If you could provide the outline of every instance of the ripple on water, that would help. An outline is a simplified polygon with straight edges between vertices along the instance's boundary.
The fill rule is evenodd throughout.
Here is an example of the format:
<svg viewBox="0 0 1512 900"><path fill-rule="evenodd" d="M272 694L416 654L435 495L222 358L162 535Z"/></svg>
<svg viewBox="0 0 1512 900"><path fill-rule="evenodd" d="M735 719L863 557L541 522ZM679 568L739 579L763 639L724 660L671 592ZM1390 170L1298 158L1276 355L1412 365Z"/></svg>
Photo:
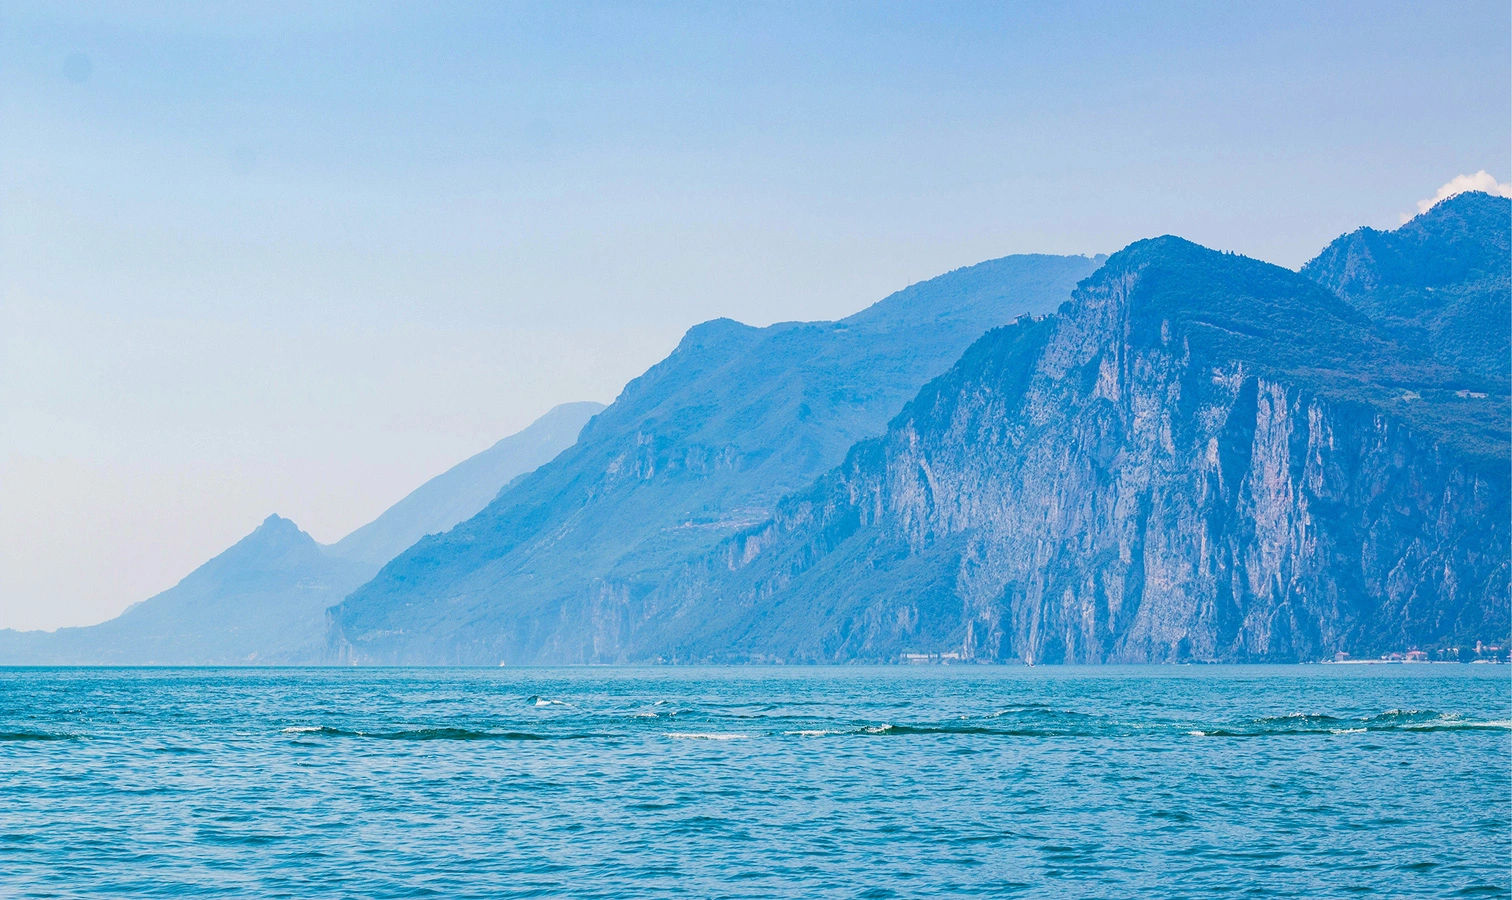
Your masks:
<svg viewBox="0 0 1512 900"><path fill-rule="evenodd" d="M561 896L609 897L1104 896L1158 898L1234 892L1283 897L1506 896L1512 684L1452 666L1414 672L1328 671L1344 666L1204 669L756 670L0 670L0 894L128 898L158 896L441 897Z"/></svg>

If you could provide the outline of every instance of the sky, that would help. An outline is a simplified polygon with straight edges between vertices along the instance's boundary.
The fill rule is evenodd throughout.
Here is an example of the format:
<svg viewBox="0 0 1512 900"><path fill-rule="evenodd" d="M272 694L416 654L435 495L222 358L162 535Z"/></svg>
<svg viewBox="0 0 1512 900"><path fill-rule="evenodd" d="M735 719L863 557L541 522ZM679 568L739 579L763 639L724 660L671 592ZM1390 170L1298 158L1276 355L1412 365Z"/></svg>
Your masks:
<svg viewBox="0 0 1512 900"><path fill-rule="evenodd" d="M1165 232L1296 268L1337 235L1363 225L1392 228L1454 178L1512 179L1512 16L1506 3L773 4L241 3L6 3L0 7L0 627L49 628L98 622L165 588L278 512L326 543L365 523L423 481L569 400L612 401L625 382L668 353L691 324L723 315L753 324L845 316L912 282L1010 252L1101 253Z"/></svg>

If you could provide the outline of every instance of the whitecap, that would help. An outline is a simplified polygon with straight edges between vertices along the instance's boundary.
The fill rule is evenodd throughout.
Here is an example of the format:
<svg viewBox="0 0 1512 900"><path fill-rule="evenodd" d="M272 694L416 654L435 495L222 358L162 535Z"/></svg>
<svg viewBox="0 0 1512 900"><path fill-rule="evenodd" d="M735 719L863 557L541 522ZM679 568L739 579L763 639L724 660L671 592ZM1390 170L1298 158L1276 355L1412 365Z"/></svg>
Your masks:
<svg viewBox="0 0 1512 900"><path fill-rule="evenodd" d="M1512 721L1504 720L1476 721L1466 721L1458 716L1445 716L1438 720L1411 724L1404 726L1404 730L1413 731L1430 731L1453 730L1459 731L1512 729Z"/></svg>
<svg viewBox="0 0 1512 900"><path fill-rule="evenodd" d="M290 734L301 733L311 733L323 731L323 726L291 726L282 729L282 733Z"/></svg>
<svg viewBox="0 0 1512 900"><path fill-rule="evenodd" d="M721 741L743 739L748 738L749 734L739 733L709 733L687 732L666 733L666 737L677 739L696 739Z"/></svg>
<svg viewBox="0 0 1512 900"><path fill-rule="evenodd" d="M1198 730L1187 731L1188 736L1202 737L1207 736L1205 732Z"/></svg>
<svg viewBox="0 0 1512 900"><path fill-rule="evenodd" d="M1331 733L1335 735L1340 735L1361 733L1365 733L1368 729L1364 728L1346 728L1344 729L1330 729Z"/></svg>
<svg viewBox="0 0 1512 900"><path fill-rule="evenodd" d="M817 737L843 734L847 732L840 730L833 730L820 729L816 730L805 730L785 731L783 735L810 737Z"/></svg>

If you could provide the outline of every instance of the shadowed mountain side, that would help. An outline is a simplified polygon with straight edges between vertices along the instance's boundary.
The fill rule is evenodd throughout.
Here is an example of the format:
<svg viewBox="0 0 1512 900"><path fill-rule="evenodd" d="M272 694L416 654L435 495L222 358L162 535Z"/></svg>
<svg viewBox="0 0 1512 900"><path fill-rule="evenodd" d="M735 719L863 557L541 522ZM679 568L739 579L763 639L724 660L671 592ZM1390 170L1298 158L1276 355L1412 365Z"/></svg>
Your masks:
<svg viewBox="0 0 1512 900"><path fill-rule="evenodd" d="M1493 390L1505 393L1512 374L1512 235L1512 200L1474 191L1446 199L1393 232L1363 228L1337 239L1301 271L1377 321L1387 333L1406 344L1421 347L1442 361L1491 382Z"/></svg>
<svg viewBox="0 0 1512 900"><path fill-rule="evenodd" d="M857 445L841 467L781 504L772 521L738 534L649 596L597 610L599 660L894 662L904 653L953 654L963 659L1093 663L1181 660L1286 661L1505 637L1508 629L1508 444L1496 430L1506 398L1459 397L1460 372L1388 339L1363 315L1294 272L1168 238L1139 242L1111 258L1056 318L994 330L972 347L949 373L928 385L881 437ZM1421 415L1429 405L1456 406L1455 415Z"/></svg>
<svg viewBox="0 0 1512 900"><path fill-rule="evenodd" d="M558 405L521 431L510 436L423 484L368 524L361 527L327 548L332 555L380 566L428 534L441 533L480 512L510 481L543 465L572 445L588 420L606 408L603 404L587 401Z"/></svg>
<svg viewBox="0 0 1512 900"><path fill-rule="evenodd" d="M854 442L878 433L922 384L945 370L984 331L1026 313L1049 313L1102 261L1083 257L1018 256L982 263L912 286L845 320L818 323L783 323L760 329L721 319L692 328L672 355L629 384L615 403L587 425L576 447L513 486L478 515L446 534L423 539L332 612L332 659L351 662L432 663L569 662L598 657L587 617L598 604L616 605L646 594L670 571L742 528L768 518L778 500L839 463Z"/></svg>
<svg viewBox="0 0 1512 900"><path fill-rule="evenodd" d="M116 618L99 625L46 632L0 631L0 660L7 664L43 664L166 665L299 663L312 661L326 608L372 575L375 565L332 557L290 520L273 515L241 541L185 577L177 586L135 605Z"/></svg>

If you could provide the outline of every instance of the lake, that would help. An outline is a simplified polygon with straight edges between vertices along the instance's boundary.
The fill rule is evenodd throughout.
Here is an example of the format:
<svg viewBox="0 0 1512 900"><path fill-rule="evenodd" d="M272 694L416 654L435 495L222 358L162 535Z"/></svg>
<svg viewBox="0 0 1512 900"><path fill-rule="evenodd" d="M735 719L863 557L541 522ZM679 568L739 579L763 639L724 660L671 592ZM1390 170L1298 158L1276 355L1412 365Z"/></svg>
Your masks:
<svg viewBox="0 0 1512 900"><path fill-rule="evenodd" d="M1512 683L1506 666L1477 665L1011 668L1007 667L498 669L0 669L0 897L929 897L1508 897L1512 841Z"/></svg>

